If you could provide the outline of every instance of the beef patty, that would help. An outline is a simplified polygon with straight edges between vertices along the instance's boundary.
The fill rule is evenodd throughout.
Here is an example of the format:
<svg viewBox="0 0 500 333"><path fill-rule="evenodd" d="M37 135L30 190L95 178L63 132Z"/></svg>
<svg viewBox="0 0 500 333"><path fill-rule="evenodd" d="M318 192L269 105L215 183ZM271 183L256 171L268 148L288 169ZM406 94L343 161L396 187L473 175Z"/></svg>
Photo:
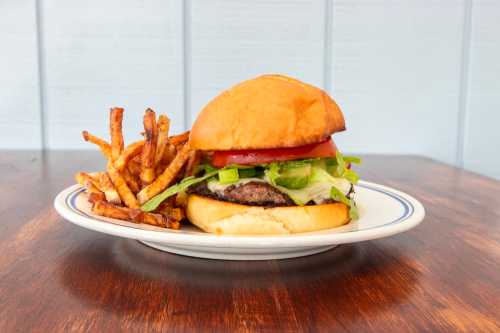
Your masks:
<svg viewBox="0 0 500 333"><path fill-rule="evenodd" d="M224 201L228 201L247 205L276 207L277 206L290 206L295 204L288 196L272 186L263 182L248 182L248 183L236 186L233 185L228 187L223 191L217 192L213 192L208 189L206 182L203 182L188 189L188 193L196 194Z"/></svg>

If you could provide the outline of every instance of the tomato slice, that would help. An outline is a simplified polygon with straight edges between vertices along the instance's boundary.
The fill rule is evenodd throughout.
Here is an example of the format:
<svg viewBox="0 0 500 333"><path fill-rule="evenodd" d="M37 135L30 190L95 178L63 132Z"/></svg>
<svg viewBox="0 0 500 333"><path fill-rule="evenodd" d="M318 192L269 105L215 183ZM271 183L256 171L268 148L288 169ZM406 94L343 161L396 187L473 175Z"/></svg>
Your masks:
<svg viewBox="0 0 500 333"><path fill-rule="evenodd" d="M330 138L321 142L297 147L286 148L268 149L230 150L232 151L215 151L212 160L212 165L219 168L229 165L236 164L247 165L251 165L269 163L275 161L282 161L295 160L305 158L334 157L337 149L332 139Z"/></svg>

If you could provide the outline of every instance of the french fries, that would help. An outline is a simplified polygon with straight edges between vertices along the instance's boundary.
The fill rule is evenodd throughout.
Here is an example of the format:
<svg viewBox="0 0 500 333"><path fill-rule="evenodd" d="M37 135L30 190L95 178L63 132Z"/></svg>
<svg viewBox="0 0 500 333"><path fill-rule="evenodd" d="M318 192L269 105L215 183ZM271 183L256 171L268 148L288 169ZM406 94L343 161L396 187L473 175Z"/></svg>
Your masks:
<svg viewBox="0 0 500 333"><path fill-rule="evenodd" d="M185 208L187 206L187 202L188 194L185 192L181 192L177 194L174 199L174 206L179 207Z"/></svg>
<svg viewBox="0 0 500 333"><path fill-rule="evenodd" d="M142 150L141 163L142 170L141 171L140 178L143 184L146 185L152 183L155 177L155 165L156 151L158 135L158 128L156 125L156 117L155 112L148 108L145 113L143 121L144 125L145 133L145 142L144 146Z"/></svg>
<svg viewBox="0 0 500 333"><path fill-rule="evenodd" d="M158 138L157 143L155 160L155 164L157 164L162 160L165 149L167 147L169 130L170 123L170 119L165 115L160 115L158 118Z"/></svg>
<svg viewBox="0 0 500 333"><path fill-rule="evenodd" d="M175 157L177 153L177 149L174 145L167 142L167 143L160 161L157 165L156 168L156 173L158 174L162 174L165 169L172 161Z"/></svg>
<svg viewBox="0 0 500 333"><path fill-rule="evenodd" d="M176 230L180 228L180 220L174 220L167 218L165 218L166 227L172 229L176 229Z"/></svg>
<svg viewBox="0 0 500 333"><path fill-rule="evenodd" d="M200 156L199 152L193 150L189 152L189 155L185 170L184 177L191 176L193 175L198 165L200 160Z"/></svg>
<svg viewBox="0 0 500 333"><path fill-rule="evenodd" d="M129 168L125 168L121 173L121 174L129 187L134 194L139 192L141 188L140 185L139 178L133 175L128 169Z"/></svg>
<svg viewBox="0 0 500 333"><path fill-rule="evenodd" d="M117 160L123 150L124 146L124 141L122 133L122 124L124 108L115 108L110 109L110 122L111 144L111 155L113 160Z"/></svg>
<svg viewBox="0 0 500 333"><path fill-rule="evenodd" d="M128 169L133 176L137 178L141 177L140 176L141 168L141 163L134 160L131 160L128 164Z"/></svg>
<svg viewBox="0 0 500 333"><path fill-rule="evenodd" d="M185 215L182 209L178 208L172 207L170 203L163 205L165 204L160 205L157 210L154 211L158 213L159 213L166 218L172 220L180 221L181 220L185 217Z"/></svg>
<svg viewBox="0 0 500 333"><path fill-rule="evenodd" d="M129 211L129 215L132 221L138 223L142 223L156 226L161 227L165 227L175 229L179 229L180 225L178 221L173 220L171 221L167 219L167 218L160 214L143 212L143 211L137 209L133 209Z"/></svg>
<svg viewBox="0 0 500 333"><path fill-rule="evenodd" d="M88 201L93 204L97 203L96 202L105 200L105 196L102 192L98 191L95 192L91 189L87 188L88 197Z"/></svg>
<svg viewBox="0 0 500 333"><path fill-rule="evenodd" d="M83 172L77 172L79 173L75 174L75 179L77 183L81 185L86 187L88 183L96 187L98 186L95 186L97 182L96 181L90 174Z"/></svg>
<svg viewBox="0 0 500 333"><path fill-rule="evenodd" d="M187 160L189 152L189 147L186 143L179 152L172 162L158 178L152 183L144 188L137 194L137 198L140 204L143 204L157 194L166 189L169 184L174 180L178 173L184 165Z"/></svg>
<svg viewBox="0 0 500 333"><path fill-rule="evenodd" d="M96 144L107 160L106 171L93 173L78 172L75 176L75 181L85 187L94 214L134 222L175 229L180 228L180 223L185 217L184 209L186 198L176 195L165 201L154 212L145 212L140 209L140 205L162 191L168 186L182 177L193 173L200 160L200 154L189 150L187 142L189 138L189 131L177 135L169 136L170 120L167 116L162 114L157 119L154 110L147 109L143 118L144 132L144 139L125 146L122 130L122 125L124 109L120 108L111 108L109 116L110 141L109 142L86 131L81 132L84 140Z"/></svg>
<svg viewBox="0 0 500 333"><path fill-rule="evenodd" d="M179 229L180 225L178 220L170 219L161 215L162 214L150 213L144 212L140 210L117 206L105 201L96 201L93 206L92 210L95 214L111 218L152 225L160 227L165 227L175 229Z"/></svg>
<svg viewBox="0 0 500 333"><path fill-rule="evenodd" d="M177 146L185 144L188 141L189 137L190 131L186 131L186 132L176 135L169 137L169 142L174 145Z"/></svg>
<svg viewBox="0 0 500 333"><path fill-rule="evenodd" d="M109 203L105 201L98 201L94 203L92 209L93 213L102 216L123 220L129 220L129 209L125 207L116 206L116 205Z"/></svg>
<svg viewBox="0 0 500 333"><path fill-rule="evenodd" d="M174 145L170 143L167 146L167 147L164 152L162 159L162 161L168 164L169 163L174 159L177 153L177 147Z"/></svg>
<svg viewBox="0 0 500 333"><path fill-rule="evenodd" d="M98 174L98 178L100 187L100 190L104 193L106 200L107 201L114 204L121 204L121 200L120 197L107 173L103 172L102 172Z"/></svg>
<svg viewBox="0 0 500 333"><path fill-rule="evenodd" d="M123 171L129 162L136 156L140 155L142 151L144 144L144 140L140 140L140 141L135 142L127 146L125 149L116 160L115 159L114 165L119 171Z"/></svg>
<svg viewBox="0 0 500 333"><path fill-rule="evenodd" d="M91 134L87 131L82 131L82 135L85 141L90 142L97 145L100 149L103 154L107 159L111 159L111 145L104 140L97 137Z"/></svg>
<svg viewBox="0 0 500 333"><path fill-rule="evenodd" d="M91 183L87 183L86 187L87 191L89 194L89 201L92 202L105 199L105 196L103 192L102 192L96 187L92 184Z"/></svg>
<svg viewBox="0 0 500 333"><path fill-rule="evenodd" d="M96 186L98 183L95 179L88 174L83 172L80 172L75 175L75 180L81 185L85 187L87 192L89 196L89 202L93 203L97 201L104 200L105 198L105 194Z"/></svg>
<svg viewBox="0 0 500 333"><path fill-rule="evenodd" d="M107 165L107 171L121 199L127 207L134 208L139 208L139 204L136 198L119 172L113 165L111 161Z"/></svg>
<svg viewBox="0 0 500 333"><path fill-rule="evenodd" d="M106 141L95 136L86 131L83 131L82 134L85 140L93 143L97 145L108 160L112 161L112 147ZM123 170L123 175L122 175L125 179L128 185L135 193L139 192L140 188L137 181L133 178L127 170Z"/></svg>

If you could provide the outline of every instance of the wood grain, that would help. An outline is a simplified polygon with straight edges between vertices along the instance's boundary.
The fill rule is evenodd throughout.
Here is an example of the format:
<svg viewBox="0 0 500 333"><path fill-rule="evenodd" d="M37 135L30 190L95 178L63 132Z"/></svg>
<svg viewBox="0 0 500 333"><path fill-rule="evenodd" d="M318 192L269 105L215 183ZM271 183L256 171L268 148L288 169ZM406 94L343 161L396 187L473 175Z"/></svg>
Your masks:
<svg viewBox="0 0 500 333"><path fill-rule="evenodd" d="M78 331L101 332L124 331L222 331L396 332L499 332L500 326L500 182L418 157L367 156L360 171L364 179L400 188L421 200L427 211L426 220L417 228L394 237L342 246L328 252L303 258L276 261L234 262L196 259L159 252L132 241L88 231L66 222L51 207L56 192L71 184L74 171L102 169L105 165L97 152L1 152L0 158L0 332L55 332Z"/></svg>

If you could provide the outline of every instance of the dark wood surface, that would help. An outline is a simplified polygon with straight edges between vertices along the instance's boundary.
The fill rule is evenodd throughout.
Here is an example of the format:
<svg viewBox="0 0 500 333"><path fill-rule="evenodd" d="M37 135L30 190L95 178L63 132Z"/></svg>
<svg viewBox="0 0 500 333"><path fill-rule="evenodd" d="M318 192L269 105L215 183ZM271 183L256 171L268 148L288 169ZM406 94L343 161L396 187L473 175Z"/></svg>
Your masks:
<svg viewBox="0 0 500 333"><path fill-rule="evenodd" d="M500 182L419 157L367 156L359 170L364 179L395 187L416 197L424 204L427 214L425 221L415 229L393 237L343 246L322 254L297 259L255 262L233 262L196 259L156 251L131 240L122 239L86 230L64 221L52 208L53 198L59 191L73 182L73 172L80 170L96 170L104 167L102 160L96 152L2 152L0 156L0 332L129 331L234 331L415 332L500 332Z"/></svg>

